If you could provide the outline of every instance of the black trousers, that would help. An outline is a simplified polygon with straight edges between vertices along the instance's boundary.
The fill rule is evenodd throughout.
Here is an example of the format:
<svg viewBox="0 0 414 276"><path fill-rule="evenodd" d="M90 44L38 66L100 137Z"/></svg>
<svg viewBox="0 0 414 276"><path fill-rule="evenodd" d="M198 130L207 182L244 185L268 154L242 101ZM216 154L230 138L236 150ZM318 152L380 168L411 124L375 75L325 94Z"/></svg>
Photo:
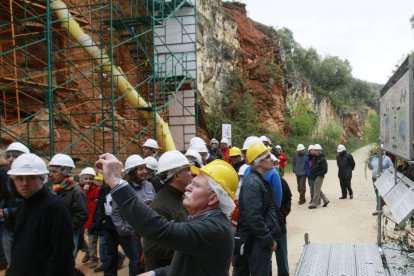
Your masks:
<svg viewBox="0 0 414 276"><path fill-rule="evenodd" d="M353 192L351 186L351 181L352 177L350 178L339 178L340 182L341 189L342 195L342 197L347 197L347 193L349 193L349 195L353 195Z"/></svg>

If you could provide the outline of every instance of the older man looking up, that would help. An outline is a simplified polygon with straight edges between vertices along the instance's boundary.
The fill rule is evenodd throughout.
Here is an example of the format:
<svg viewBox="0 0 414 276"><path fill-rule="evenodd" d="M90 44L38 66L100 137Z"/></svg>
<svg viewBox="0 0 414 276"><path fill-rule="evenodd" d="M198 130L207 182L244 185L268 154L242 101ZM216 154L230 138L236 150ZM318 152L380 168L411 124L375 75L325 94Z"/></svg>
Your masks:
<svg viewBox="0 0 414 276"><path fill-rule="evenodd" d="M228 275L231 260L233 252L233 233L228 219L235 206L233 201L238 182L237 173L229 164L221 160L216 160L200 169L192 167L193 172L197 175L186 188L183 204L190 216L188 222L178 222L170 221L163 217L141 202L121 177L122 164L111 153L102 154L96 163L97 167L102 169L107 183L112 188L111 192L113 200L118 203L124 215L129 222L142 237L153 240L163 246L176 250L171 265L167 268L151 271L147 275L183 275Z"/></svg>

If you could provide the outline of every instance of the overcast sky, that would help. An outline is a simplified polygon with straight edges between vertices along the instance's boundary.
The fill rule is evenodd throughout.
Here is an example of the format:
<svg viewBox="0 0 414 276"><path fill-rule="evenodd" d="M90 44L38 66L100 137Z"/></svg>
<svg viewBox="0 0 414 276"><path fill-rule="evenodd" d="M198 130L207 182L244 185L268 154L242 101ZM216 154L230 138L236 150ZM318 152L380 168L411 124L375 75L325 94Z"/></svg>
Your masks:
<svg viewBox="0 0 414 276"><path fill-rule="evenodd" d="M414 0L311 0L245 0L241 2L247 3L248 16L258 22L278 28L285 27L292 30L296 41L306 48L311 47L316 48L319 54L323 56L330 55L349 60L353 69L353 76L360 79L383 84L387 81L391 74L395 64L399 63L410 51L414 50L414 33L409 20L414 13Z"/></svg>

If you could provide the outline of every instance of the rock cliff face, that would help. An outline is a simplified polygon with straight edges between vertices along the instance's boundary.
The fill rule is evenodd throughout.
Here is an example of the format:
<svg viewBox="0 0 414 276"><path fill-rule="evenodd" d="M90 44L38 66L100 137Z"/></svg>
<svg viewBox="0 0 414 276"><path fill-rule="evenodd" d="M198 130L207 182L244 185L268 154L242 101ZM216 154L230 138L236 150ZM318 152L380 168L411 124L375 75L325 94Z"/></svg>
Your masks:
<svg viewBox="0 0 414 276"><path fill-rule="evenodd" d="M342 140L346 141L347 134L361 136L362 132L363 120L354 115L342 116L338 114L328 98L315 96L308 85L299 80L294 83L285 83L281 69L284 67L284 51L274 29L256 22L247 17L245 4L237 3L222 3L218 0L197 0L198 18L198 39L197 44L198 66L198 87L200 94L202 111L209 112L209 105L214 97L218 97L226 90L226 80L231 70L240 70L246 82L251 88L258 105L262 122L268 127L269 131L275 132L282 136L286 135L284 115L286 111L288 101L294 101L299 98L303 98L310 102L318 116L318 120L314 130L318 132L327 122L335 120L342 123L344 130Z"/></svg>

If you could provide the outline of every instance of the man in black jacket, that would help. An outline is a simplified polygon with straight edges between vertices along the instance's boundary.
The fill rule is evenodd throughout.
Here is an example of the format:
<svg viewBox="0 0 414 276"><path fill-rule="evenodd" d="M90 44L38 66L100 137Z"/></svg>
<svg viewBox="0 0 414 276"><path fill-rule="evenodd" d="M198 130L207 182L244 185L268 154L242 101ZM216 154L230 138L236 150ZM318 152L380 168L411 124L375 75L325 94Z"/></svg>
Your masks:
<svg viewBox="0 0 414 276"><path fill-rule="evenodd" d="M340 144L337 149L338 154L336 158L337 162L338 170L338 177L340 181L340 184L342 195L339 199L346 199L347 197L347 193L349 193L350 199L353 199L353 192L351 187L352 171L354 170L355 166L355 162L352 155L353 154L347 153L346 149L344 145Z"/></svg>
<svg viewBox="0 0 414 276"><path fill-rule="evenodd" d="M183 205L182 202L186 186L191 182L192 177L189 162L185 156L180 151L166 151L160 158L158 164L158 173L165 184L155 197L150 206L154 210L160 215L169 220L173 220L177 222L183 222L187 220L188 214ZM162 246L151 240L143 239L143 244L145 260L145 270L148 271L158 268L170 265L174 254L174 250Z"/></svg>
<svg viewBox="0 0 414 276"><path fill-rule="evenodd" d="M324 194L321 189L323 183L324 177L328 170L328 165L326 160L324 156L321 152L323 148L319 144L315 144L313 152L312 166L310 169L310 173L309 178L314 181L314 195L312 199L312 204L307 208L312 209L316 209L319 204L321 198L323 202L323 207L327 207L330 201L328 199Z"/></svg>
<svg viewBox="0 0 414 276"><path fill-rule="evenodd" d="M249 147L246 153L246 162L251 165L251 172L243 182L240 192L239 203L239 212L238 231L248 237L251 242L248 247L245 243L243 255L240 251L241 256L237 256L235 263L235 275L269 275L271 271L271 258L272 254L277 248L277 242L281 237L284 230L279 220L281 221L280 212L276 204L273 191L269 182L264 179L267 172L273 168L273 162L271 158L270 149L262 143L256 143Z"/></svg>
<svg viewBox="0 0 414 276"><path fill-rule="evenodd" d="M39 157L33 154L23 154L16 159L8 173L14 180L17 191L23 199L22 203L19 207L16 217L15 233L12 254L12 260L10 270L10 275L16 276L37 275L47 276L64 275L74 275L73 240L73 232L71 215L68 207L60 197L53 195L45 184L48 172L45 162Z"/></svg>
<svg viewBox="0 0 414 276"><path fill-rule="evenodd" d="M228 274L233 251L233 233L228 219L235 206L234 202L235 194L238 184L238 177L231 165L222 160L215 160L201 169L192 167L192 171L197 175L187 187L183 203L190 215L188 222L176 222L168 220L158 214L139 200L127 183L121 179L122 164L111 154L107 153L100 156L95 166L102 169L107 183L112 188L111 192L113 200L117 202L123 213L128 221L142 237L153 240L161 245L176 250L171 265L167 268L155 270L156 275L205 275L223 276Z"/></svg>

